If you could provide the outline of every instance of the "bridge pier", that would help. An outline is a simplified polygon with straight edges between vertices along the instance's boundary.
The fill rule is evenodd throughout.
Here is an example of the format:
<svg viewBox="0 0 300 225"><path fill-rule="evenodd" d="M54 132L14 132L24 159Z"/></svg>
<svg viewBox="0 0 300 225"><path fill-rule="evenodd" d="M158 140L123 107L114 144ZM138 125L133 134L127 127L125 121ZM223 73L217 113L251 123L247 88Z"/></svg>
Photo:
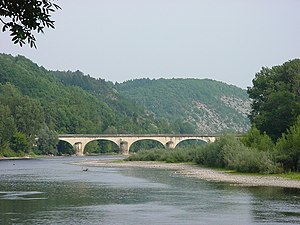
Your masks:
<svg viewBox="0 0 300 225"><path fill-rule="evenodd" d="M172 141L170 141L166 143L165 146L167 149L174 149L175 147L175 143Z"/></svg>
<svg viewBox="0 0 300 225"><path fill-rule="evenodd" d="M73 147L75 151L75 154L78 156L83 156L84 154L83 155L85 145L81 142L76 142Z"/></svg>
<svg viewBox="0 0 300 225"><path fill-rule="evenodd" d="M120 141L120 147L119 145L120 151L121 151L123 155L129 155L129 147L128 142L124 141Z"/></svg>

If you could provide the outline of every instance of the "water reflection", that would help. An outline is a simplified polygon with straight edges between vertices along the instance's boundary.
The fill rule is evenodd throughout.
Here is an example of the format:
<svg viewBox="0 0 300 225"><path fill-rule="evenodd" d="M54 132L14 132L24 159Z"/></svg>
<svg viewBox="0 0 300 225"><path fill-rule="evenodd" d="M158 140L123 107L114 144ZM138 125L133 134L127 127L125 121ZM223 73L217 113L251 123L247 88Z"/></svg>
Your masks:
<svg viewBox="0 0 300 225"><path fill-rule="evenodd" d="M254 220L258 222L262 222L278 224L285 224L289 223L300 224L300 210L299 206L300 200L300 190L298 189L286 188L264 187L257 187L253 188L249 188L249 192L255 197L255 200L251 202L252 206L252 212Z"/></svg>
<svg viewBox="0 0 300 225"><path fill-rule="evenodd" d="M91 167L88 172L82 172L80 166L70 164L75 161L85 160L85 158L71 158L62 158L9 161L0 161L0 224L260 224L264 223L271 224L300 224L300 213L299 209L300 197L299 190L294 189L253 187L249 188L233 186L220 183L212 183L191 178L184 178L168 170L142 169L133 168L129 169L105 168Z"/></svg>

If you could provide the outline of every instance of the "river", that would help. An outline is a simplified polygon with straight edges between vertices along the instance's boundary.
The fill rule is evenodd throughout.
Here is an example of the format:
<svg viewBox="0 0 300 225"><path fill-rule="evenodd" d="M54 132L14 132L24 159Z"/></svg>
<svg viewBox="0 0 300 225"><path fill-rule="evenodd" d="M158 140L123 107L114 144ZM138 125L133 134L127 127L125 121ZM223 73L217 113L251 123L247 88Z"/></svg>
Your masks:
<svg viewBox="0 0 300 225"><path fill-rule="evenodd" d="M39 159L13 160L0 160L0 224L69 224L152 224L244 224L300 224L300 189L265 187L247 187L233 186L221 183L214 183L192 178L183 177L173 172L168 170L137 168L112 168L90 167L87 172L82 171L81 167L71 163L93 159L104 160L110 158L117 158L117 156L101 156L97 157L58 157Z"/></svg>

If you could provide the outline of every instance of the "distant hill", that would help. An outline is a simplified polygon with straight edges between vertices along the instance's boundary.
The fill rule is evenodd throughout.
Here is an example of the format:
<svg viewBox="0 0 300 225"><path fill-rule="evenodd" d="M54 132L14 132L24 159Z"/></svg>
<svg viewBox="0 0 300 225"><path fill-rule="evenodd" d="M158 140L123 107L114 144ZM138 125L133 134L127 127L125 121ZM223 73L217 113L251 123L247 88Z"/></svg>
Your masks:
<svg viewBox="0 0 300 225"><path fill-rule="evenodd" d="M12 115L17 124L24 124L23 120L27 119L25 114L16 117L16 110L21 107L21 103L25 97L28 102L34 102L38 108L42 108L39 116L49 129L53 130L59 133L164 133L173 132L168 123L152 117L152 115L147 115L144 107L140 107L125 98L115 90L113 83L100 79L96 79L86 75L79 71L71 72L50 71L38 66L30 60L22 56L13 57L12 55L0 54L0 106L9 107ZM37 129L34 133L38 133Z"/></svg>
<svg viewBox="0 0 300 225"><path fill-rule="evenodd" d="M160 79L156 80L146 79L137 79L118 84L116 87L120 95L121 95L139 105L145 107L149 112L154 114L157 118L165 118L175 125L183 122L187 125L180 130L183 133L197 132L198 133L218 133L226 131L239 132L245 132L249 127L249 121L247 117L250 109L250 101L245 90L232 85L208 79Z"/></svg>
<svg viewBox="0 0 300 225"><path fill-rule="evenodd" d="M219 133L224 131L243 132L247 130L249 126L247 116L250 104L246 91L231 85L211 80L185 79L161 79L157 80L143 79L128 81L117 85L103 79L96 79L79 71L51 71L39 66L30 60L22 56L15 57L5 54L0 54L0 107L8 107L16 125L20 131L24 123L22 115L18 116L16 111L27 105L34 104L39 110L39 119L51 130L61 133ZM38 133L37 129L34 133Z"/></svg>

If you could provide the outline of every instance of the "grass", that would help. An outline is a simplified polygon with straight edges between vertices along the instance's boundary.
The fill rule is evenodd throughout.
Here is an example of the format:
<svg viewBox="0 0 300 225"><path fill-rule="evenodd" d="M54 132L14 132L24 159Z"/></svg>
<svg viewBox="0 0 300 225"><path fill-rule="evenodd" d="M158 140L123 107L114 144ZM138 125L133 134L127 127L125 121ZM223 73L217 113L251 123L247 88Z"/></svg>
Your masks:
<svg viewBox="0 0 300 225"><path fill-rule="evenodd" d="M300 180L300 172L288 172L290 173L281 174L277 174L277 176L278 176L289 179L294 180Z"/></svg>
<svg viewBox="0 0 300 225"><path fill-rule="evenodd" d="M293 172L276 174L270 174L254 173L250 173L238 172L234 170L218 169L216 170L221 171L222 171L230 174L246 176L258 176L275 177L279 177L288 179L293 180L300 180L300 172Z"/></svg>

